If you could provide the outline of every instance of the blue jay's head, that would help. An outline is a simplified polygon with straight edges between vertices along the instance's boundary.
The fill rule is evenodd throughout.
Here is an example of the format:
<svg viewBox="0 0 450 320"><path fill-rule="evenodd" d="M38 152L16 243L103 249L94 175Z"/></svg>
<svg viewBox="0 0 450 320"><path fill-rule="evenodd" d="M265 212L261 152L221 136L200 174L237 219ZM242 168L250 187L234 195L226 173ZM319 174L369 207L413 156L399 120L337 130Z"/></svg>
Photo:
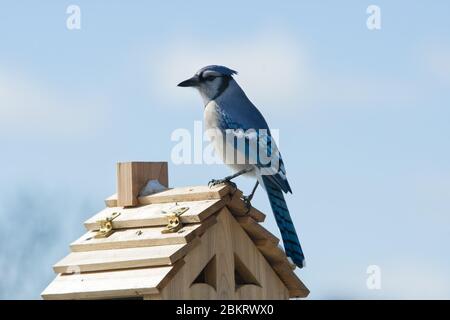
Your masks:
<svg viewBox="0 0 450 320"><path fill-rule="evenodd" d="M226 67L217 65L210 65L212 66L207 66L201 69L192 77L178 84L179 87L193 87L197 89L200 93L205 101L210 101L215 99L221 95L227 88L234 74L237 74L237 72Z"/></svg>

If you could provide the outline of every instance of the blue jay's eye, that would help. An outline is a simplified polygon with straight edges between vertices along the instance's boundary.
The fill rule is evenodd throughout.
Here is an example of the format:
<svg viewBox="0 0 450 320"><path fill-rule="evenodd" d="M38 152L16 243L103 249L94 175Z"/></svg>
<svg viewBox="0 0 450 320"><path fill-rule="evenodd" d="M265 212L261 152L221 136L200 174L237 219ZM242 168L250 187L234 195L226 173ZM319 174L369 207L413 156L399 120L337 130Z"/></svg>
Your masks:
<svg viewBox="0 0 450 320"><path fill-rule="evenodd" d="M205 78L206 81L211 81L215 79L215 76L208 76L206 77Z"/></svg>

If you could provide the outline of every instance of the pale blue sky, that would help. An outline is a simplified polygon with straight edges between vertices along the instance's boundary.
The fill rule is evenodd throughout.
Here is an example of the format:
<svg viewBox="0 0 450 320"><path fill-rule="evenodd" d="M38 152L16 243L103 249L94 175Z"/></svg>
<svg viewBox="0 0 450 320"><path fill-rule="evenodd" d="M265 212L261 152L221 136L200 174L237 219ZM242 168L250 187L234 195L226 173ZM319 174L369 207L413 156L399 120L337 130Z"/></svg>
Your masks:
<svg viewBox="0 0 450 320"><path fill-rule="evenodd" d="M286 1L282 4L266 1L228 1L220 4L209 1L134 2L102 1L0 1L0 220L0 298L37 298L53 275L51 265L68 252L68 244L83 233L82 222L103 207L103 198L114 192L115 162L126 160L170 160L171 132L178 128L193 129L194 121L202 119L202 103L196 92L175 87L177 83L209 63L223 64L240 71L236 79L263 113L271 126L280 130L280 144L293 192L287 199L307 256L307 268L297 272L311 290L311 298L450 298L450 176L450 3L443 1L354 1ZM228 174L227 168L219 166L169 164L170 185L175 186L204 184L211 178ZM382 30L370 32L366 27L366 7L371 4L380 5L382 17ZM75 3L81 7L81 30L71 31L66 28L66 7ZM366 267L374 264L381 267L382 290L368 290L366 286ZM264 193L260 191L253 202L255 206L268 213L270 209ZM252 182L241 178L237 184L246 191L250 190ZM270 214L264 226L279 234Z"/></svg>

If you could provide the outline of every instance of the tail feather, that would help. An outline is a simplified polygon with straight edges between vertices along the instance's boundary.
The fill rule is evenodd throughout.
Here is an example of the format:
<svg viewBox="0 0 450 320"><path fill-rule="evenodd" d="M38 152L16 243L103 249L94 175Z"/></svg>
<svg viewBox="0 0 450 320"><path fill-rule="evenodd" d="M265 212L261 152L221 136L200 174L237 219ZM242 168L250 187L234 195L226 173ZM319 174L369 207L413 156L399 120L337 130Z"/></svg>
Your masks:
<svg viewBox="0 0 450 320"><path fill-rule="evenodd" d="M282 191L279 186L267 177L263 176L263 181L268 195L269 201L282 237L284 246L287 256L289 256L298 267L301 268L305 266L305 260L303 252L293 223Z"/></svg>

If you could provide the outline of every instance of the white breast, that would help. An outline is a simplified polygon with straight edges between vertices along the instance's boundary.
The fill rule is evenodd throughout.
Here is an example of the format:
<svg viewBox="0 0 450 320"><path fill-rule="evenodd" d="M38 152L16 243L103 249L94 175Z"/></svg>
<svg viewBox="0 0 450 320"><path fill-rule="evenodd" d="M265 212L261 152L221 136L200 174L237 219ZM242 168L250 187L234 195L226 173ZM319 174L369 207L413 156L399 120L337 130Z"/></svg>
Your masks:
<svg viewBox="0 0 450 320"><path fill-rule="evenodd" d="M204 113L204 126L205 130L218 128L218 117L217 106L215 101L211 101L205 106Z"/></svg>
<svg viewBox="0 0 450 320"><path fill-rule="evenodd" d="M233 164L234 156L234 152L233 144L228 144L228 141L224 141L224 133L220 131L219 126L219 114L217 111L217 105L215 101L210 101L206 106L204 110L204 128L207 136L212 142L217 155L222 159L222 161L234 171L239 171L243 169L248 169L254 166L245 163L245 155L240 153L239 150L236 154L237 158L237 162ZM226 148L226 152L230 152L228 159L225 155L225 152L224 148ZM256 173L252 172L246 175L252 176Z"/></svg>
<svg viewBox="0 0 450 320"><path fill-rule="evenodd" d="M219 128L219 115L217 111L217 106L215 101L211 101L205 106L204 113L204 127L205 133L209 140L212 142L217 154L222 159L223 148L223 144L219 142L222 141L223 137Z"/></svg>

